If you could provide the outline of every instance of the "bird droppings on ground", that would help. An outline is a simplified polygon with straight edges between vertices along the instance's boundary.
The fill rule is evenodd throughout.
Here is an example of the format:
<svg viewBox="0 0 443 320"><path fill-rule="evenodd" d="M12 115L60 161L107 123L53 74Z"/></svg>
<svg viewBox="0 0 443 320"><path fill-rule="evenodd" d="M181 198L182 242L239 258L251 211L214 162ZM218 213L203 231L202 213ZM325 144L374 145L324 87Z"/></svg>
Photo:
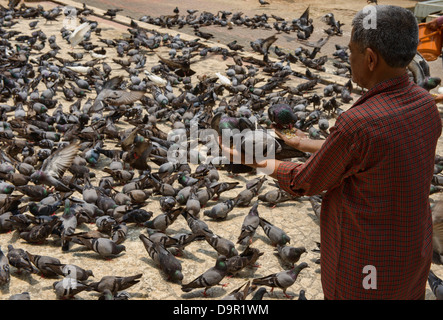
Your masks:
<svg viewBox="0 0 443 320"><path fill-rule="evenodd" d="M196 140L198 148L186 150L201 161L178 164L167 160L168 150L178 146L172 138L190 134L190 129L248 128L265 132L272 121L285 126L287 121L313 138L324 139L339 113L345 111L359 96L350 83L345 48L337 47L336 56L316 56L324 40L314 43L309 36L312 25L308 10L299 13L289 33L308 44L293 52L279 53L272 37L259 39L248 48L216 45L211 36L198 28L203 18L210 22L216 15L188 12L188 22L195 21L195 35L168 35L169 29L143 29L139 24L158 21L174 30L173 17L145 17L127 27L118 23L118 10L108 10L105 19L90 14L94 8L80 5L73 25L72 13L51 2L20 3L2 1L1 16L1 140L0 231L0 266L10 266L0 270L1 299L155 300L242 299L323 299L320 280L318 207L322 196L294 198L281 191L271 178L238 166L219 166L205 151L211 147L210 141ZM304 162L310 155L289 150L271 135L271 139L283 147L278 156ZM291 106L293 113L287 116L267 112L269 107L279 103ZM326 15L322 27L336 28L324 37L330 42L341 28ZM340 69L341 84L324 82L320 77ZM435 277L427 290L427 299L434 299ZM443 276L441 265L436 263L431 266L436 275ZM430 196L439 199L438 190ZM226 13L226 27L231 16Z"/></svg>

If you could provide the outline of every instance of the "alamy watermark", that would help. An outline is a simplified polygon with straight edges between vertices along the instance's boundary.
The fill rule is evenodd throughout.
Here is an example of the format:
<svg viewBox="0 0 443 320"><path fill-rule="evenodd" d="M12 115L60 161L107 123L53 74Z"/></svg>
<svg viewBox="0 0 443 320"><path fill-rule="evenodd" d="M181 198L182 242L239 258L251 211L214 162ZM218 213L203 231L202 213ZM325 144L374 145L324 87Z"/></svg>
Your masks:
<svg viewBox="0 0 443 320"><path fill-rule="evenodd" d="M377 11L376 6L372 5L366 5L362 10L363 14L365 14L365 16L363 19L362 24L364 29L376 29L377 27Z"/></svg>

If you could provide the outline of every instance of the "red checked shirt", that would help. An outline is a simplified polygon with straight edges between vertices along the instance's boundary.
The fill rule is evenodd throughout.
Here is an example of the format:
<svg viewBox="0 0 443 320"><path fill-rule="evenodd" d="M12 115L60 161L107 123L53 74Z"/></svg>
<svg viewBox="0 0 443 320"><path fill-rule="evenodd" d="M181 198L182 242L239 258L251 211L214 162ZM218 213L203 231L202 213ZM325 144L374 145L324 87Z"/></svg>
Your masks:
<svg viewBox="0 0 443 320"><path fill-rule="evenodd" d="M321 149L315 153L303 164L284 162L279 167L277 173L280 187L293 195L315 195L327 190L322 202L320 223L321 245L321 279L325 297L329 299L418 299L424 295L432 254L432 224L429 200L430 184L433 173L436 145L442 129L442 123L433 98L428 92L411 82L405 75L394 79L383 81L360 97L350 109L340 115Z"/></svg>

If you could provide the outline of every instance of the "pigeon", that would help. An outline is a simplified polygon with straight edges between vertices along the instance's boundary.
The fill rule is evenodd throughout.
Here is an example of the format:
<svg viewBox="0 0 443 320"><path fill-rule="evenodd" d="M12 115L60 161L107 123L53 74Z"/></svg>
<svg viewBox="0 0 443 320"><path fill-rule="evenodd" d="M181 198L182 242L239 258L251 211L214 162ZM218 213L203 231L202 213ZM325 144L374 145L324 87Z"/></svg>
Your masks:
<svg viewBox="0 0 443 320"><path fill-rule="evenodd" d="M104 289L100 296L99 296L98 300L128 300L130 297L128 293L124 291L119 292L115 294L112 293L110 289Z"/></svg>
<svg viewBox="0 0 443 320"><path fill-rule="evenodd" d="M85 22L76 27L75 29L71 34L68 39L71 46L71 48L73 48L77 45L84 40L85 35L89 32L91 28L91 24L89 22Z"/></svg>
<svg viewBox="0 0 443 320"><path fill-rule="evenodd" d="M18 272L22 272L20 271L24 269L32 273L37 273L40 271L34 267L29 259L28 255L26 254L25 250L24 250L20 248L14 248L13 245L8 245L8 250L7 257L10 265L13 266L18 269Z"/></svg>
<svg viewBox="0 0 443 320"><path fill-rule="evenodd" d="M277 244L277 248L275 250L280 258L286 263L290 264L292 269L293 268L295 263L298 262L302 254L307 252L305 247L294 247L285 245L281 245Z"/></svg>
<svg viewBox="0 0 443 320"><path fill-rule="evenodd" d="M226 219L229 213L230 212L234 209L235 205L235 200L233 199L228 199L228 200L221 202L220 202L215 205L210 209L206 210L204 210L204 215L216 220L222 220Z"/></svg>
<svg viewBox="0 0 443 320"><path fill-rule="evenodd" d="M56 218L49 221L50 222L45 222L34 226L30 229L28 231L24 231L19 234L20 238L23 239L29 243L40 244L38 243L43 243L52 233L54 229L59 222L59 218Z"/></svg>
<svg viewBox="0 0 443 320"><path fill-rule="evenodd" d="M29 261L30 261L34 264L44 277L55 277L59 275L55 272L53 270L49 265L50 264L60 264L60 260L56 258L48 256L44 256L36 254L32 254L26 251L27 256L29 257Z"/></svg>
<svg viewBox="0 0 443 320"><path fill-rule="evenodd" d="M105 258L109 258L115 256L119 254L123 251L126 251L126 247L123 245L119 245L110 239L104 238L86 238L80 237L79 240L90 250L92 250L97 253L101 256Z"/></svg>
<svg viewBox="0 0 443 320"><path fill-rule="evenodd" d="M438 200L432 208L433 233L433 251L439 255L441 261L443 262L443 206L443 202L439 201Z"/></svg>
<svg viewBox="0 0 443 320"><path fill-rule="evenodd" d="M294 199L295 198L288 193L280 189L273 189L264 194L258 196L258 200L267 203L273 208L275 208L277 204L289 201Z"/></svg>
<svg viewBox="0 0 443 320"><path fill-rule="evenodd" d="M273 246L281 245L285 245L285 244L290 242L290 238L286 233L285 231L278 227L272 224L268 221L263 218L260 218L260 223L259 223L265 233L271 242Z"/></svg>
<svg viewBox="0 0 443 320"><path fill-rule="evenodd" d="M244 189L234 198L234 202L236 207L248 207L250 204L252 200L257 194L254 189Z"/></svg>
<svg viewBox="0 0 443 320"><path fill-rule="evenodd" d="M431 270L430 270L428 278L428 283L432 291L436 298L436 300L443 300L443 281Z"/></svg>
<svg viewBox="0 0 443 320"><path fill-rule="evenodd" d="M160 268L172 281L182 281L183 279L182 266L180 261L161 244L159 242L155 245L158 249L158 257Z"/></svg>
<svg viewBox="0 0 443 320"><path fill-rule="evenodd" d="M245 250L238 255L233 256L227 259L226 263L228 267L228 274L235 275L239 272L245 268L249 266L254 266L259 257L263 255L264 253L255 248L252 248L248 246Z"/></svg>
<svg viewBox="0 0 443 320"><path fill-rule="evenodd" d="M307 300L305 293L305 290L300 290L299 295L298 301L299 300Z"/></svg>
<svg viewBox="0 0 443 320"><path fill-rule="evenodd" d="M156 216L151 220L146 221L143 225L149 228L154 229L161 231L165 231L178 217L179 216L185 211L184 208L177 208L173 210L168 212L159 214Z"/></svg>
<svg viewBox="0 0 443 320"><path fill-rule="evenodd" d="M247 296L253 289L250 285L250 281L247 281L224 297L223 296L222 300L245 300Z"/></svg>
<svg viewBox="0 0 443 320"><path fill-rule="evenodd" d="M265 293L266 295L267 291L265 287L260 287L255 293L251 299L252 300L262 300L264 295Z"/></svg>
<svg viewBox="0 0 443 320"><path fill-rule="evenodd" d="M0 248L0 286L4 286L6 284L10 282L10 268L8 259L4 254Z"/></svg>
<svg viewBox="0 0 443 320"><path fill-rule="evenodd" d="M86 291L90 291L93 289L89 285L76 280L75 278L66 277L59 281L55 281L52 286L55 293L57 299L65 300L74 298L76 294Z"/></svg>
<svg viewBox="0 0 443 320"><path fill-rule="evenodd" d="M292 128L295 124L297 122L298 118L291 107L288 104L278 103L273 105L268 108L268 115L270 120L280 129L286 128L287 127Z"/></svg>
<svg viewBox="0 0 443 320"><path fill-rule="evenodd" d="M76 155L79 148L79 141L76 141L65 147L59 149L53 153L47 158L44 161L41 168L33 173L30 177L32 182L36 184L42 184L53 187L57 190L63 192L68 192L72 190L60 181L65 172L71 165Z"/></svg>
<svg viewBox="0 0 443 320"><path fill-rule="evenodd" d="M199 276L190 282L181 286L181 290L184 292L189 292L197 288L205 288L203 294L205 297L207 289L219 284L222 279L224 279L227 273L226 256L220 254L217 258L215 265L207 270Z"/></svg>
<svg viewBox="0 0 443 320"><path fill-rule="evenodd" d="M441 81L441 78L435 77L426 77L426 78L417 83L417 85L423 88L428 91L430 91L440 85Z"/></svg>
<svg viewBox="0 0 443 320"><path fill-rule="evenodd" d="M9 300L31 300L30 293L28 292L22 292L22 293L11 295L9 298Z"/></svg>
<svg viewBox="0 0 443 320"><path fill-rule="evenodd" d="M77 226L78 221L76 216L72 210L71 208L71 204L69 199L66 199L65 202L63 215L61 217L61 237L62 241L61 242L63 251L68 251L69 249L69 240L65 239L69 236L75 233L75 230Z"/></svg>
<svg viewBox="0 0 443 320"><path fill-rule="evenodd" d="M304 262L291 269L272 274L259 278L254 278L252 281L252 285L262 286L267 286L272 288L271 292L276 288L282 289L284 294L288 299L292 297L285 293L289 287L294 284L299 274L304 268L308 267L307 263Z"/></svg>
<svg viewBox="0 0 443 320"><path fill-rule="evenodd" d="M115 295L118 291L122 291L131 287L135 285L140 282L140 278L144 275L140 274L137 274L132 276L106 276L102 277L99 281L88 284L93 290L98 292L102 292L106 289L109 289Z"/></svg>
<svg viewBox="0 0 443 320"><path fill-rule="evenodd" d="M94 277L92 270L86 270L76 265L71 264L55 263L47 263L46 266L52 270L52 271L58 275L66 277L69 276L79 281L87 281L90 276Z"/></svg>
<svg viewBox="0 0 443 320"><path fill-rule="evenodd" d="M210 229L208 225L202 220L196 217L195 217L186 211L183 211L182 214L186 221L193 234L198 235L205 235L205 233L213 233Z"/></svg>
<svg viewBox="0 0 443 320"><path fill-rule="evenodd" d="M234 243L227 239L212 233L204 232L205 240L216 250L218 254L223 255L227 258L238 255L238 252L236 248Z"/></svg>
<svg viewBox="0 0 443 320"><path fill-rule="evenodd" d="M244 219L241 227L241 231L236 244L247 245L252 243L252 238L254 235L258 226L260 225L260 219L259 214L257 209L260 201L256 201L247 214Z"/></svg>
<svg viewBox="0 0 443 320"><path fill-rule="evenodd" d="M192 189L194 190L191 190L190 194L186 203L186 211L198 218L199 218L199 214L201 209L201 205L195 190L195 188Z"/></svg>

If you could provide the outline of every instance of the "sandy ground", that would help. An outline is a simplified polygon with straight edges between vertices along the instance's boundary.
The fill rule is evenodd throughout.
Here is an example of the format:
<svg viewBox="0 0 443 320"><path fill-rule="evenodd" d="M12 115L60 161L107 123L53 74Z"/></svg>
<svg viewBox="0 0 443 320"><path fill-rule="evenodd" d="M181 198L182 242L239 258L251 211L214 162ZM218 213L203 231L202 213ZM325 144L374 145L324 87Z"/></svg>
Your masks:
<svg viewBox="0 0 443 320"><path fill-rule="evenodd" d="M260 266L256 268L247 268L234 277L222 280L226 287L217 286L208 290L208 296L204 298L202 289L197 289L187 293L181 291L180 284L168 281L148 255L139 238L139 234L146 234L146 228L130 223L128 236L124 244L127 250L111 260L105 259L79 245L73 245L68 252L62 252L59 239L50 237L43 245L32 245L19 238L17 232L0 234L0 245L3 252L7 253L7 245L11 244L35 254L51 256L60 259L62 263L79 265L94 272L94 277L86 282L97 281L108 275L127 276L143 273L139 283L126 290L132 300L218 300L247 281L255 278L282 271L285 266L274 254L274 248L259 227L251 245L264 253L258 262ZM306 246L307 253L303 254L299 262L306 262L310 267L303 270L294 284L286 291L297 300L300 290L305 290L307 299L322 300L323 296L320 280L320 265L316 263L320 256L315 250L320 239L318 221L309 203L305 198L301 199L280 204L274 209L265 204L261 204L258 209L260 216L285 230L291 238L291 246ZM303 12L307 5L311 5L311 12L317 24L320 16L332 11L345 23L343 36L337 40L347 44L350 30L350 19L364 5L366 1L305 1L301 2L285 1L273 1L271 6L264 8L257 5L255 1L220 1L198 2L198 9L212 12L228 8L232 11L241 10L250 15L260 12L281 15L286 19L297 17ZM8 299L11 295L28 291L34 300L52 300L56 298L51 284L61 279L52 279L26 273L17 274L12 267L10 284L0 288L0 299ZM217 254L206 242L196 242L185 248L184 255L178 258L182 262L184 276L183 283L187 283L214 265ZM215 221L206 217L202 218L216 234L236 243L244 217L250 208L235 208L224 221ZM138 12L137 18L145 14L157 15L168 14L176 6L174 1L144 1L143 11L136 2L124 3L127 10L126 14ZM196 82L196 76L225 70L230 61L223 61L218 55L193 65L197 73L192 79ZM91 20L97 20L103 29L101 38L119 38L128 28L96 17L90 17ZM60 23L45 24L41 21L40 26L48 36L54 35L58 38L57 43L62 47L60 55L67 58L69 47L64 40L60 38ZM167 230L169 235L189 230L184 218L180 217ZM158 200L160 196L153 196L146 201L145 209L154 212L154 217L160 213ZM109 159L102 157L98 165L90 169L97 173L97 178L92 180L93 185L98 183L98 179L105 174L100 170L109 164ZM240 182L240 186L244 187L246 181L256 176L243 175L233 178L221 173L221 180ZM93 300L98 298L98 293L92 291L78 293L74 299L83 300ZM265 300L287 299L280 290L275 290L273 294L263 296ZM196 8L196 1L185 0L180 2L180 10ZM23 21L11 29L19 30L25 34L29 32L28 21ZM287 35L278 38L286 41L288 51L299 46ZM243 37L248 34L252 39L264 36L266 33L254 33L244 29L239 33ZM234 197L243 188L223 193L220 201ZM416 1L390 1L389 3L412 8ZM147 55L147 68L157 63L155 55ZM262 194L273 189L272 182L269 178L261 192ZM432 268L436 274L443 277L443 267L433 264ZM77 231L85 231L94 229L96 225L81 225ZM106 1L89 1L89 5L106 6ZM435 299L428 286L425 299L431 300ZM443 139L439 143L437 153L443 155ZM61 97L59 101L67 110L70 104ZM111 53L108 62L115 68L115 75L120 72L118 66L110 61ZM54 4L43 2L41 4L48 8ZM105 146L113 147L111 142L105 140ZM210 201L208 207L213 206L217 201ZM351 105L347 104L341 108L346 109ZM85 55L84 62L91 58ZM98 41L97 37L92 37L92 41ZM125 123L118 123L124 129ZM206 29L216 30L215 26ZM225 37L231 36L224 31ZM160 48L158 52L167 52ZM359 96L354 93L354 100ZM163 125L165 131L169 126ZM431 197L437 199L439 194ZM115 7L112 3L107 7Z"/></svg>

